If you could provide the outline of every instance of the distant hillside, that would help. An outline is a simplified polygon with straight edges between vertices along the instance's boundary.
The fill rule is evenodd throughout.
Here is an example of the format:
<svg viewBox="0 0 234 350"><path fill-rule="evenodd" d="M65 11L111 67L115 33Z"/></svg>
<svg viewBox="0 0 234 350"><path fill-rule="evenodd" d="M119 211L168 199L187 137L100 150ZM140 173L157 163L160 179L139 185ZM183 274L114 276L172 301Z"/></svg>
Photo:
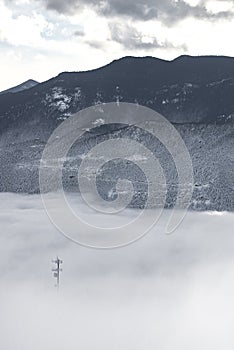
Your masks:
<svg viewBox="0 0 234 350"><path fill-rule="evenodd" d="M23 83L9 89L5 90L1 92L0 93L0 94L11 93L15 93L29 89L37 85L38 84L40 84L36 81L31 79Z"/></svg>
<svg viewBox="0 0 234 350"><path fill-rule="evenodd" d="M0 191L27 192L34 193L39 191L38 169L43 149L49 137L55 128L72 114L87 107L104 102L111 102L115 101L135 103L151 108L163 115L176 126L187 146L193 160L195 183L192 207L197 210L234 210L234 159L233 155L234 143L234 58L213 56L198 57L182 56L172 61L167 61L151 57L126 57L95 70L84 72L65 72L49 80L24 91L0 94ZM87 133L84 144L80 144L72 164L67 163L64 172L64 178L67 188L76 188L76 172L84 153L88 152L88 148L104 138L115 137L113 130L105 128L105 132L100 135ZM173 166L167 161L168 157L162 149L160 156L160 161L166 169L167 179L171 186L168 193L167 206L172 207L175 196L175 176ZM107 170L108 176L103 175L101 181L103 196L107 193L111 193L113 182L119 170L124 177L125 165L111 164L112 168ZM140 194L132 205L141 206L146 186L142 177L140 184L136 181L136 191ZM140 178L132 169L126 170L127 178ZM137 134L128 127L124 132L132 138ZM142 139L145 135L140 135L137 141L148 142Z"/></svg>

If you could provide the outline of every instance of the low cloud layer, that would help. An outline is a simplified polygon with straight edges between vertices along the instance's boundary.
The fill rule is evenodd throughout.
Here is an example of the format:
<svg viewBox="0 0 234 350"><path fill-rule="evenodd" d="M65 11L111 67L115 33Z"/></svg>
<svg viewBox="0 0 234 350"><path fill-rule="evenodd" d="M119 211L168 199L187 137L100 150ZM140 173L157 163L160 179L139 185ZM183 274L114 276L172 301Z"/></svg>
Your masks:
<svg viewBox="0 0 234 350"><path fill-rule="evenodd" d="M5 350L22 349L26 350L79 349L89 350L94 348L99 350L115 349L138 350L142 349L185 350L189 349L232 350L234 345L233 324L234 300L233 294L234 286L233 274L234 264L233 249L234 245L233 226L233 214L189 213L179 229L172 236L163 235L168 211L157 227L141 240L125 248L107 251L99 251L81 247L64 238L52 225L42 207L40 196L24 196L12 194L0 194L0 218L1 224L0 247L0 325L1 329L0 348ZM57 295L51 271L51 259L58 255L64 260L60 291ZM75 195L71 200L84 215L91 214ZM99 220L108 220L104 217Z"/></svg>

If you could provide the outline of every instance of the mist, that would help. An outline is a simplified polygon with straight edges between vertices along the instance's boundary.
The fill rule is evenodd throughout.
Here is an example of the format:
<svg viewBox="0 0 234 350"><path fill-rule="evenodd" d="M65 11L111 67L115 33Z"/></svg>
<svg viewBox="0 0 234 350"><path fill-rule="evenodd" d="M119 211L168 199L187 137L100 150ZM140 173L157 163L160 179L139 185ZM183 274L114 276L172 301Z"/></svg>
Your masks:
<svg viewBox="0 0 234 350"><path fill-rule="evenodd" d="M179 228L171 235L164 235L166 222L170 211L166 211L157 226L141 239L126 247L109 250L98 250L86 248L74 243L60 234L50 221L44 209L39 195L20 195L1 193L0 198L0 221L1 225L0 248L0 350L59 350L124 349L128 350L153 349L168 350L233 349L234 337L233 329L234 321L234 256L233 213L199 212L189 212ZM51 270L52 266L51 260L57 256L64 260L59 294L54 286L54 281ZM84 215L92 215L80 199L77 204ZM127 214L134 217L135 213L129 209Z"/></svg>

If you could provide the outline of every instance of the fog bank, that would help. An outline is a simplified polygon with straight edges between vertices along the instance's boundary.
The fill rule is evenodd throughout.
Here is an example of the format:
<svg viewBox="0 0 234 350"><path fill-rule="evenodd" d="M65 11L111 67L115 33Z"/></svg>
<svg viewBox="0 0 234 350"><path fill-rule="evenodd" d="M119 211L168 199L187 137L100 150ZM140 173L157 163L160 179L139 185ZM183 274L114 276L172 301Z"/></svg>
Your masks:
<svg viewBox="0 0 234 350"><path fill-rule="evenodd" d="M0 198L0 220L1 224L0 245L0 348L4 350L39 350L116 349L136 350L140 349L181 350L219 349L232 350L234 345L233 327L234 323L234 258L233 251L234 245L233 224L234 214L230 213L221 214L204 212L200 213L189 212L178 230L172 235L167 236L163 233L169 211L151 232L140 240L126 247L107 251L84 248L66 239L51 223L44 210L39 196L30 196L1 193ZM56 292L51 270L51 259L58 255L64 260L60 291ZM85 206L78 200L79 209L85 214ZM86 215L91 215L88 209ZM129 215L135 215L130 210Z"/></svg>

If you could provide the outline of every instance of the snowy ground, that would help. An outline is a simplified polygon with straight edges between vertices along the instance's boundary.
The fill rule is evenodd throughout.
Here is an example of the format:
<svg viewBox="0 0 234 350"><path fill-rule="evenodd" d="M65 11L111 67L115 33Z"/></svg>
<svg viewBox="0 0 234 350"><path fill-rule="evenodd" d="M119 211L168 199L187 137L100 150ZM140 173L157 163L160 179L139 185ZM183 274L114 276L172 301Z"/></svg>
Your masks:
<svg viewBox="0 0 234 350"><path fill-rule="evenodd" d="M233 252L234 246L233 223L234 213L188 213L180 228L173 235L165 236L164 231L167 214L163 217L158 226L142 239L124 248L106 251L100 251L81 247L73 243L57 232L50 222L42 206L39 196L31 196L1 193L0 198L0 220L1 224L0 247L0 349L7 350L90 350L94 349L107 350L111 349L138 350L172 350L221 350L234 350L234 256ZM64 260L60 292L55 291L51 270L51 259L58 255Z"/></svg>

